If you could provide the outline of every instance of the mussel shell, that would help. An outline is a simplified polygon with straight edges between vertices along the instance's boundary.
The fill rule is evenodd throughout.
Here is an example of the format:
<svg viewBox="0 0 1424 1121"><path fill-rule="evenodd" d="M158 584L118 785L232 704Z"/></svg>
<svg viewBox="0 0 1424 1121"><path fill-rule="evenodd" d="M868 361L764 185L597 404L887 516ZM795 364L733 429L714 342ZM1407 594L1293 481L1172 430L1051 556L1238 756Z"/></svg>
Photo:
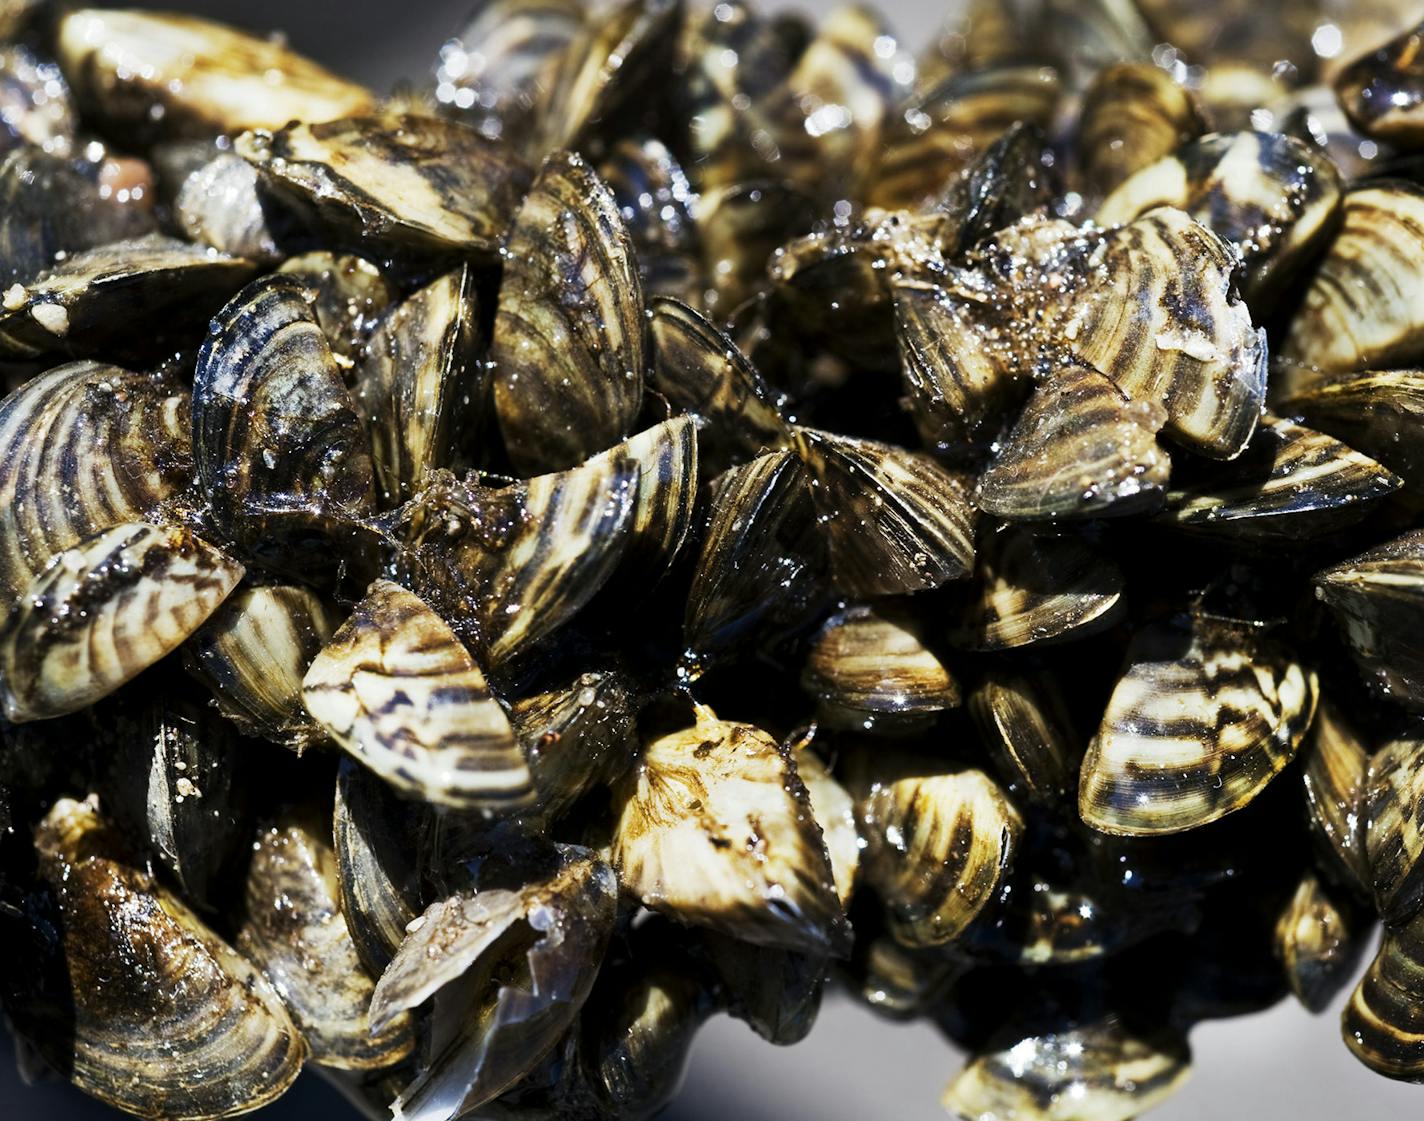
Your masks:
<svg viewBox="0 0 1424 1121"><path fill-rule="evenodd" d="M221 310L197 359L193 399L194 456L200 483L218 526L248 548L270 551L274 534L302 536L340 519L355 517L370 508L372 488L372 465L367 435L313 310L313 293L294 277L275 273L250 284Z"/></svg>
<svg viewBox="0 0 1424 1121"><path fill-rule="evenodd" d="M896 595L931 589L967 575L972 568L974 512L964 483L928 456L883 443L800 427L795 434L795 449L809 475L819 523L826 536L835 586L850 596Z"/></svg>
<svg viewBox="0 0 1424 1121"><path fill-rule="evenodd" d="M1403 485L1399 479L1377 462L1333 438L1292 422L1266 415L1243 453L1228 464L1190 465L1175 477L1159 520L1188 531L1251 540L1276 541L1311 537L1328 533L1367 517L1373 505Z"/></svg>
<svg viewBox="0 0 1424 1121"><path fill-rule="evenodd" d="M1310 425L1341 440L1358 451L1373 458L1401 477L1413 489L1424 487L1424 458L1419 437L1424 428L1424 370L1388 370L1341 376L1315 382L1300 393L1283 401L1278 411L1288 415L1299 415Z"/></svg>
<svg viewBox="0 0 1424 1121"><path fill-rule="evenodd" d="M947 258L961 256L997 231L1030 214L1050 208L1060 186L1052 171L1056 161L1043 129L1034 123L1020 122L1011 126L951 182L935 204L935 212L942 215L937 237Z"/></svg>
<svg viewBox="0 0 1424 1121"><path fill-rule="evenodd" d="M337 363L345 371L350 370L364 353L369 336L384 312L397 298L394 286L374 263L359 256L316 251L287 258L276 271L296 278L314 292L313 311Z"/></svg>
<svg viewBox="0 0 1424 1121"><path fill-rule="evenodd" d="M810 953L754 945L711 931L703 933L698 946L709 960L719 982L728 1014L747 1023L762 1039L779 1046L790 1046L803 1040L814 1025L820 1009L830 963L825 953Z"/></svg>
<svg viewBox="0 0 1424 1121"><path fill-rule="evenodd" d="M394 506L418 493L434 469L453 466L454 452L467 422L476 416L487 392L482 366L475 359L478 314L470 271L464 267L436 279L387 312L371 333L364 356L356 367L353 394L369 428L377 492L385 506Z"/></svg>
<svg viewBox="0 0 1424 1121"><path fill-rule="evenodd" d="M1362 183L1346 193L1340 227L1316 269L1278 351L1284 360L1317 367L1329 374L1407 366L1424 358L1424 281L1419 280L1415 264L1424 252L1424 189L1402 181L1391 180Z"/></svg>
<svg viewBox="0 0 1424 1121"><path fill-rule="evenodd" d="M7 600L18 596L58 553L94 533L121 522L142 520L177 495L191 479L191 425L188 393L181 383L92 362L63 365L29 381L0 403L0 592Z"/></svg>
<svg viewBox="0 0 1424 1121"><path fill-rule="evenodd" d="M336 1069L373 1070L397 1063L412 1052L415 1040L410 1016L397 1016L373 1030L366 1014L375 985L361 963L341 909L336 858L325 822L318 816L289 811L259 827L246 880L244 918L237 936L237 948L261 968L278 991L307 1043L312 1061Z"/></svg>
<svg viewBox="0 0 1424 1121"><path fill-rule="evenodd" d="M1244 296L1255 310L1270 309L1277 294L1326 241L1335 228L1342 197L1342 179L1329 158L1291 136L1262 132L1221 132L1196 139L1123 182L1101 205L1095 219L1104 226L1129 222L1157 206L1179 207L1239 249L1244 270L1241 280Z"/></svg>
<svg viewBox="0 0 1424 1121"><path fill-rule="evenodd" d="M534 799L533 781L524 754L502 707L493 697L480 669L453 632L425 602L395 583L379 579L311 664L302 684L307 709L337 743L356 759L407 795L441 805L505 815L530 807Z"/></svg>
<svg viewBox="0 0 1424 1121"><path fill-rule="evenodd" d="M1360 896L1370 895L1372 878L1366 846L1367 800L1370 756L1355 728L1342 712L1323 695L1308 737L1301 749L1303 786L1315 847L1336 880Z"/></svg>
<svg viewBox="0 0 1424 1121"><path fill-rule="evenodd" d="M219 710L245 733L264 737L300 749L324 736L309 718L302 700L302 681L313 659L331 636L338 620L317 594L299 585L248 586L234 593L188 641L184 648L188 669L211 689Z"/></svg>
<svg viewBox="0 0 1424 1121"><path fill-rule="evenodd" d="M703 191L694 207L703 254L703 271L708 287L705 297L706 309L725 316L768 285L767 266L777 248L793 238L810 233L819 214L813 202L804 191L785 180L761 179Z"/></svg>
<svg viewBox="0 0 1424 1121"><path fill-rule="evenodd" d="M960 703L959 685L931 650L927 649L912 620L876 606L858 606L833 615L811 641L801 681L804 689L816 699L818 718L829 727L892 733L924 727L939 713Z"/></svg>
<svg viewBox="0 0 1424 1121"><path fill-rule="evenodd" d="M849 905L858 879L861 850L854 800L846 789L834 778L826 764L806 745L794 749L798 775L806 787L814 817L821 829L826 846L837 894L844 908Z"/></svg>
<svg viewBox="0 0 1424 1121"><path fill-rule="evenodd" d="M1370 759L1366 786L1364 840L1374 897L1381 916L1389 925L1406 924L1424 904L1424 831L1421 827L1420 803L1424 796L1424 740L1412 737L1394 740L1377 750Z"/></svg>
<svg viewBox="0 0 1424 1121"><path fill-rule="evenodd" d="M1410 151L1424 147L1424 24L1407 30L1375 51L1355 60L1335 77L1334 87L1340 102L1352 122L1365 134L1376 140Z"/></svg>
<svg viewBox="0 0 1424 1121"><path fill-rule="evenodd" d="M1055 677L1043 671L1019 673L1005 669L992 669L968 697L968 709L990 754L997 761L999 771L1010 782L1010 792L1022 791L1029 799L1051 806L1063 805L1075 796L1083 745L1076 740L1064 697Z"/></svg>
<svg viewBox="0 0 1424 1121"><path fill-rule="evenodd" d="M1341 1032L1345 1043L1355 1056L1372 1070L1387 1077L1414 1082L1424 1081L1424 1007L1417 996L1424 986L1424 911L1399 929L1387 929L1373 960L1354 990L1341 1015Z"/></svg>
<svg viewBox="0 0 1424 1121"><path fill-rule="evenodd" d="M1245 806L1291 761L1313 718L1317 694L1316 677L1274 641L1257 636L1244 624L1201 618L1184 628L1168 624L1139 631L1128 651L1127 662L1082 766L1078 805L1083 820L1100 831L1129 836L1168 834L1204 825Z"/></svg>
<svg viewBox="0 0 1424 1121"><path fill-rule="evenodd" d="M399 567L414 589L457 627L490 668L522 652L564 624L592 598L614 573L628 544L640 489L641 469L635 460L597 459L567 471L539 476L498 490L442 476L401 510L399 527L405 542Z"/></svg>
<svg viewBox="0 0 1424 1121"><path fill-rule="evenodd" d="M1085 94L1076 136L1084 180L1095 191L1105 196L1138 171L1167 156L1206 130L1200 109L1191 93L1165 69L1141 61L1111 65L1098 73Z"/></svg>
<svg viewBox="0 0 1424 1121"><path fill-rule="evenodd" d="M129 1113L148 1118L202 1119L223 1117L255 1109L277 1099L298 1076L307 1049L274 988L251 963L235 952L168 891L116 853L116 839L99 820L92 804L63 799L56 804L35 835L41 874L55 896L62 921L71 1020L61 1046L69 1078L83 1091ZM51 1018L65 1012L51 1008L40 1013Z"/></svg>
<svg viewBox="0 0 1424 1121"><path fill-rule="evenodd" d="M925 1014L936 1004L955 977L965 967L937 948L929 950L911 950L885 933L869 936L858 930L854 957L847 968L853 993L878 1014L896 1020L907 1020Z"/></svg>
<svg viewBox="0 0 1424 1121"><path fill-rule="evenodd" d="M515 217L506 254L490 354L494 370L496 413L513 463L525 474L569 468L627 436L641 407L644 369L643 288L632 243L615 199L593 170L577 153L559 152L547 160Z"/></svg>
<svg viewBox="0 0 1424 1121"><path fill-rule="evenodd" d="M645 293L650 297L671 296L696 306L703 302L705 288L697 226L693 211L698 199L682 167L661 141L651 139L642 141L622 140L599 167L599 174L613 194L633 244Z"/></svg>
<svg viewBox="0 0 1424 1121"><path fill-rule="evenodd" d="M0 691L7 720L19 722L63 715L91 705L179 646L215 610L240 581L244 567L184 529L123 522L84 539L57 555L49 566L31 582L0 625Z"/></svg>
<svg viewBox="0 0 1424 1121"><path fill-rule="evenodd" d="M529 179L529 169L512 149L459 122L429 116L397 115L393 116L353 116L321 123L299 118L273 132L248 132L236 140L234 150L254 165L271 192L332 237L351 241L368 253L377 245L394 251L453 252L490 258L500 250Z"/></svg>
<svg viewBox="0 0 1424 1121"><path fill-rule="evenodd" d="M1424 531L1414 531L1320 573L1314 579L1317 596L1329 606L1362 672L1380 694L1413 711L1424 711L1424 659L1413 636L1424 605Z"/></svg>
<svg viewBox="0 0 1424 1121"><path fill-rule="evenodd" d="M966 591L967 603L950 628L950 641L972 650L998 650L1073 638L1081 638L1114 624L1124 608L1124 580L1121 572L1110 559L1079 537L1039 535L1020 527L1007 526L981 534L974 577Z"/></svg>
<svg viewBox="0 0 1424 1121"><path fill-rule="evenodd" d="M81 9L61 15L56 32L57 57L85 111L114 132L144 138L233 134L249 128L279 128L293 120L320 122L356 114L372 106L370 92L338 77L274 40L255 37L209 20L173 13Z"/></svg>
<svg viewBox="0 0 1424 1121"><path fill-rule="evenodd" d="M1309 1012L1321 1012L1352 977L1364 948L1370 925L1361 909L1347 899L1337 899L1313 873L1307 873L1278 920L1275 932L1275 947L1294 995Z"/></svg>
<svg viewBox="0 0 1424 1121"><path fill-rule="evenodd" d="M1147 401L1129 399L1098 371L1078 365L1065 365L1052 372L1036 390L979 481L975 501L981 510L1014 521L1038 521L1128 515L1159 506L1168 481L1171 460L1155 438L1164 421L1162 409Z"/></svg>
<svg viewBox="0 0 1424 1121"><path fill-rule="evenodd" d="M233 152L222 152L185 178L174 202L174 217L184 236L194 242L211 246L220 252L262 263L274 263L282 257L265 202L259 190L259 177L252 165Z"/></svg>
<svg viewBox="0 0 1424 1121"><path fill-rule="evenodd" d="M56 64L40 58L20 43L7 43L0 47L0 154L25 144L59 154L66 154L72 146L77 130L76 114L68 89Z"/></svg>
<svg viewBox="0 0 1424 1121"><path fill-rule="evenodd" d="M153 346L153 325L178 333L204 322L217 306L252 276L253 263L155 234L141 238L113 242L67 256L31 279L6 289L0 302L0 357L33 358L54 353L110 353L127 347L138 350ZM130 337L136 324L145 324L138 339Z"/></svg>
<svg viewBox="0 0 1424 1121"><path fill-rule="evenodd" d="M615 795L617 819L611 851L623 885L648 907L685 923L704 926L757 945L822 954L845 952L849 937L823 835L789 749L753 725L721 721L699 706L696 724L646 743L638 767L620 785Z"/></svg>

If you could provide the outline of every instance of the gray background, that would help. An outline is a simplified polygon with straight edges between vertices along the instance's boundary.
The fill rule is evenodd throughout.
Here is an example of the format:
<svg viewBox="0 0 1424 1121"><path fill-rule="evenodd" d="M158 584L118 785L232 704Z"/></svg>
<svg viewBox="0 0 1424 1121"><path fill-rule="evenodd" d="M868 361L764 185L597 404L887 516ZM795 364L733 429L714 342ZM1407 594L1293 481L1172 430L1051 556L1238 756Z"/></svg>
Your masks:
<svg viewBox="0 0 1424 1121"><path fill-rule="evenodd" d="M937 1097L963 1058L931 1026L890 1024L846 999L831 996L808 1040L782 1050L764 1043L741 1023L720 1017L707 1026L697 1043L682 1097L664 1116L669 1121L881 1121L944 1121ZM1376 1077L1359 1065L1339 1041L1338 1016L1343 997L1330 1010L1314 1018L1290 1001L1257 1015L1204 1024L1193 1031L1194 1073L1185 1090L1150 1116L1156 1121L1419 1121L1424 1118L1424 1087L1409 1087ZM472 0L167 0L151 0L151 5L216 15L258 31L284 30L295 47L378 89L428 68L442 40L458 27ZM0 1055L0 1121L115 1121L120 1116L61 1085L21 1087L7 1056ZM349 1116L339 1097L315 1076L306 1075L279 1105L257 1115L260 1121L290 1121ZM880 0L900 36L914 48L927 41L938 23L941 5L922 0ZM813 13L830 9L831 0L795 3L761 0L766 8L792 7Z"/></svg>

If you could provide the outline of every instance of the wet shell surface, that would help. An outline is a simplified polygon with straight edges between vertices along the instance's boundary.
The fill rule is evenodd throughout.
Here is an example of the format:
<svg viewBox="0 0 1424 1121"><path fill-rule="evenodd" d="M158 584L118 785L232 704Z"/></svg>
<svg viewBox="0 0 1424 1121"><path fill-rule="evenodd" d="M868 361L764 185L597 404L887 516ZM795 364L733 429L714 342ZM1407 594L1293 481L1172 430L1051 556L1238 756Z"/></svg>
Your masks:
<svg viewBox="0 0 1424 1121"><path fill-rule="evenodd" d="M1355 988L1341 1015L1341 1032L1346 1046L1369 1068L1387 1077L1416 1082L1424 1079L1424 1019L1416 995L1424 978L1424 948L1420 942L1424 913L1398 929L1387 929L1371 964Z"/></svg>

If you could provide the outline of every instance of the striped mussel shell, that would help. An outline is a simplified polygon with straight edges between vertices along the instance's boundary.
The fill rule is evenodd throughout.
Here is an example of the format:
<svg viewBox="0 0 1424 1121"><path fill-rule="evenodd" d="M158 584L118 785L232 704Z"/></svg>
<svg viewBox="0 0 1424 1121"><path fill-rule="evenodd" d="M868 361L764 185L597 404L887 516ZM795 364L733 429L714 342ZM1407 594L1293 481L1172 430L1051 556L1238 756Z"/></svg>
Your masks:
<svg viewBox="0 0 1424 1121"><path fill-rule="evenodd" d="M843 967L842 980L856 997L881 1016L896 1020L908 1020L923 1015L933 1007L953 981L966 968L961 962L937 948L914 950L904 946L888 934L857 929L855 955L849 965Z"/></svg>
<svg viewBox="0 0 1424 1121"><path fill-rule="evenodd" d="M120 523L143 520L179 496L191 479L191 427L189 393L180 382L93 362L78 362L57 367L25 383L0 404L0 590L7 599L17 597L57 554L96 532Z"/></svg>
<svg viewBox="0 0 1424 1121"><path fill-rule="evenodd" d="M1311 278L1279 349L1279 357L1333 374L1408 366L1424 357L1424 284L1415 265L1424 249L1424 188L1397 179L1362 182L1345 193L1340 225Z"/></svg>
<svg viewBox="0 0 1424 1121"><path fill-rule="evenodd" d="M115 131L148 139L237 133L249 128L279 128L294 120L324 122L369 110L375 101L369 91L331 73L277 40L250 35L208 20L174 13L80 9L62 15L55 30L58 60L84 110Z"/></svg>
<svg viewBox="0 0 1424 1121"><path fill-rule="evenodd" d="M1159 521L1188 531L1265 542L1311 538L1339 530L1367 517L1374 506L1401 486L1401 480L1374 460L1325 434L1266 414L1244 452L1229 463L1186 462L1173 478Z"/></svg>
<svg viewBox="0 0 1424 1121"><path fill-rule="evenodd" d="M1368 137L1406 151L1416 151L1424 147L1424 23L1403 32L1374 51L1356 59L1337 74L1333 84L1340 103L1352 122Z"/></svg>
<svg viewBox="0 0 1424 1121"><path fill-rule="evenodd" d="M421 1073L403 1090L396 1108L409 1121L450 1121L488 1103L536 1067L571 1026L588 997L614 925L619 884L611 868L587 849L563 845L527 861L496 859L484 862L473 883L430 905L411 925L408 934L377 984L369 1015L376 1031L434 997L432 1018L444 1026Z"/></svg>
<svg viewBox="0 0 1424 1121"><path fill-rule="evenodd" d="M364 353L367 342L375 326L397 297L394 285L376 264L360 256L319 250L288 257L276 271L296 278L314 293L312 309L338 365L345 372L349 372Z"/></svg>
<svg viewBox="0 0 1424 1121"><path fill-rule="evenodd" d="M1009 792L1050 807L1068 805L1076 795L1079 769L1084 747L1078 738L1060 685L1051 673L1040 670L1019 671L1009 668L992 668L968 696L967 707L987 751L1009 784Z"/></svg>
<svg viewBox="0 0 1424 1121"><path fill-rule="evenodd" d="M1001 64L951 74L938 85L910 99L885 128L885 143L875 178L866 196L867 204L885 207L917 207L934 200L951 180L1011 126L1023 122L1047 128L1056 112L1062 89L1058 74L1050 67L1027 64Z"/></svg>
<svg viewBox="0 0 1424 1121"><path fill-rule="evenodd" d="M1386 924L1401 925L1409 921L1424 905L1424 830L1421 826L1421 801L1424 797L1424 739L1409 737L1393 740L1374 752L1369 761L1364 800L1364 842L1375 903Z"/></svg>
<svg viewBox="0 0 1424 1121"><path fill-rule="evenodd" d="M986 530L980 537L975 572L966 590L962 611L952 622L949 637L955 644L971 650L1002 650L1055 641L1081 638L1115 624L1124 607L1124 577L1112 560L1081 537L1041 535L1019 526L1008 525Z"/></svg>
<svg viewBox="0 0 1424 1121"><path fill-rule="evenodd" d="M174 218L183 235L192 242L209 246L223 253L261 263L275 263L283 257L278 245L277 221L268 217L269 206L259 188L259 177L255 168L240 156L229 151L219 153L184 179L173 204Z"/></svg>
<svg viewBox="0 0 1424 1121"><path fill-rule="evenodd" d="M1145 62L1122 62L1100 70L1085 93L1077 127L1076 140L1084 183L1096 196L1105 197L1138 172L1170 154L1205 131L1202 112L1193 94L1164 69Z"/></svg>
<svg viewBox="0 0 1424 1121"><path fill-rule="evenodd" d="M340 910L363 967L374 977L379 977L399 948L409 925L421 914L421 871L415 842L421 817L372 771L347 758L341 762L337 775L332 831Z"/></svg>
<svg viewBox="0 0 1424 1121"><path fill-rule="evenodd" d="M153 352L155 325L176 333L202 325L224 300L251 278L255 265L244 259L231 257L158 234L112 242L66 256L31 278L25 278L0 292L0 358L33 359L53 354L110 355L128 350ZM128 335L136 323L146 324L138 339Z"/></svg>
<svg viewBox="0 0 1424 1121"><path fill-rule="evenodd" d="M1393 150L1359 133L1345 113L1333 89L1325 83L1315 83L1297 89L1271 105L1270 109L1279 131L1297 138L1327 155L1346 181L1358 181L1388 165L1394 155Z"/></svg>
<svg viewBox="0 0 1424 1121"><path fill-rule="evenodd" d="M847 789L833 776L830 769L810 747L811 736L799 743L792 745L799 777L806 787L809 796L813 815L820 827L830 861L835 887L843 907L848 907L858 881L861 850L854 800Z"/></svg>
<svg viewBox="0 0 1424 1121"><path fill-rule="evenodd" d="M627 436L641 408L645 360L642 286L632 243L615 199L588 163L576 153L561 151L548 158L515 217L506 253L490 352L495 384L495 410L512 462L524 474L569 468Z"/></svg>
<svg viewBox="0 0 1424 1121"><path fill-rule="evenodd" d="M1342 197L1342 179L1331 159L1301 141L1278 132L1216 132L1191 141L1125 180L1100 206L1095 219L1102 225L1120 225L1162 205L1180 208L1238 249L1244 271L1240 279L1243 295L1257 314L1272 309L1278 295L1327 242L1338 221Z"/></svg>
<svg viewBox="0 0 1424 1121"><path fill-rule="evenodd" d="M776 250L792 239L810 234L820 213L808 193L784 179L764 178L703 190L694 207L702 251L703 272L708 286L703 298L707 310L724 316L769 286L768 264Z"/></svg>
<svg viewBox="0 0 1424 1121"><path fill-rule="evenodd" d="M1154 624L1135 635L1122 672L1081 768L1079 814L1088 825L1107 833L1130 836L1169 834L1202 826L1244 807L1292 760L1314 716L1317 694L1316 674L1299 664L1289 651L1244 623L1200 616L1181 624Z"/></svg>
<svg viewBox="0 0 1424 1121"><path fill-rule="evenodd" d="M615 199L631 239L646 296L670 296L694 306L702 305L706 289L695 210L699 199L678 160L659 139L619 141L597 170Z"/></svg>
<svg viewBox="0 0 1424 1121"><path fill-rule="evenodd" d="M803 689L817 701L817 719L828 727L891 734L915 730L930 725L941 712L960 705L960 690L952 675L926 645L914 621L887 606L861 605L833 614L811 641L801 679Z"/></svg>
<svg viewBox="0 0 1424 1121"><path fill-rule="evenodd" d="M14 723L59 716L76 711L101 699L180 646L230 594L243 576L243 566L186 529L128 522L99 531L57 554L47 568L31 581L0 623L0 694L6 718Z"/></svg>
<svg viewBox="0 0 1424 1121"><path fill-rule="evenodd" d="M967 576L973 567L975 514L965 482L929 456L884 443L808 428L797 428L794 437L795 450L809 476L817 520L827 542L835 586L847 595L862 597L903 594L932 589Z"/></svg>
<svg viewBox="0 0 1424 1121"><path fill-rule="evenodd" d="M744 1022L761 1038L777 1046L790 1046L803 1040L817 1021L830 969L829 957L823 952L806 952L755 945L712 931L701 932L695 948L707 959L719 987L725 1012Z"/></svg>
<svg viewBox="0 0 1424 1121"><path fill-rule="evenodd" d="M946 771L944 763L882 753L868 760L862 750L847 779L857 799L857 810L866 847L862 867L863 881L884 901L889 931L898 942L911 949L941 946L954 942L997 895L1009 870L1023 830L1023 819L1001 788L980 769Z"/></svg>
<svg viewBox="0 0 1424 1121"><path fill-rule="evenodd" d="M640 490L641 467L634 459L603 457L562 472L539 476L497 489L443 474L397 513L396 536L404 543L398 556L398 570L417 594L423 597L478 651L484 664L491 668L520 654L567 622L610 580L628 547Z"/></svg>
<svg viewBox="0 0 1424 1121"><path fill-rule="evenodd" d="M1054 171L1056 159L1043 129L1030 122L1019 122L1011 126L950 182L934 204L934 213L940 216L938 239L946 258L957 258L991 236L995 232L1028 215L1048 210L1062 187Z"/></svg>
<svg viewBox="0 0 1424 1121"><path fill-rule="evenodd" d="M1301 750L1303 785L1310 826L1320 862L1331 878L1359 896L1371 895L1372 874L1366 844L1370 754L1357 729L1343 711L1322 694L1310 732Z"/></svg>
<svg viewBox="0 0 1424 1121"><path fill-rule="evenodd" d="M1424 531L1414 531L1319 573L1314 580L1317 597L1329 607L1361 671L1380 695L1415 712L1424 711L1424 659L1413 636L1424 605Z"/></svg>
<svg viewBox="0 0 1424 1121"><path fill-rule="evenodd" d="M824 838L790 749L753 725L719 720L710 710L698 705L694 724L646 742L637 767L616 787L612 859L625 889L648 907L682 923L709 928L756 945L821 954L842 954L849 949L849 935Z"/></svg>
<svg viewBox="0 0 1424 1121"><path fill-rule="evenodd" d="M1156 437L1168 417L1163 407L1150 399L1129 398L1103 374L1082 365L1066 364L1050 372L1034 392L978 481L974 500L981 511L1011 521L1036 522L1129 515L1160 507L1172 465L1168 454Z"/></svg>
<svg viewBox="0 0 1424 1121"><path fill-rule="evenodd" d="M1274 933L1274 946L1293 994L1307 1010L1316 1013L1323 1011L1354 975L1372 926L1366 912L1351 898L1328 886L1312 872L1307 872L1278 918Z"/></svg>
<svg viewBox="0 0 1424 1121"><path fill-rule="evenodd" d="M1402 369L1354 373L1313 381L1306 389L1281 401L1276 411L1286 416L1300 416L1308 425L1337 438L1362 453L1373 458L1415 490L1424 485L1424 455L1420 451L1419 435L1424 429L1424 369Z"/></svg>
<svg viewBox="0 0 1424 1121"><path fill-rule="evenodd" d="M399 114L346 117L325 122L299 119L241 134L233 149L256 168L265 189L330 239L350 243L364 252L449 252L490 259L500 251L531 175L528 167L510 146L487 138L466 124L440 117Z"/></svg>
<svg viewBox="0 0 1424 1121"><path fill-rule="evenodd" d="M1387 1077L1412 1082L1424 1081L1424 1007L1417 996L1424 988L1424 911L1403 926L1385 929L1374 959L1353 991L1341 1015L1341 1033L1347 1047L1368 1068Z"/></svg>
<svg viewBox="0 0 1424 1121"><path fill-rule="evenodd" d="M324 738L324 733L313 723L302 701L302 681L311 663L330 638L339 620L325 602L307 587L288 584L264 584L240 587L184 645L185 663L192 674L209 687L220 712L246 734L260 736L299 750Z"/></svg>
<svg viewBox="0 0 1424 1121"><path fill-rule="evenodd" d="M469 268L460 268L433 281L385 313L370 335L364 354L354 370L353 396L369 430L377 496L386 507L395 507L419 491L434 470L452 466L463 429L478 418L477 409L485 396L484 368L475 358L479 314Z"/></svg>
<svg viewBox="0 0 1424 1121"><path fill-rule="evenodd" d="M303 682L303 700L314 719L351 756L410 797L440 805L499 814L516 813L533 805L534 787L528 764L505 711L492 694L479 666L445 622L415 594L388 580L378 580L310 665Z"/></svg>
<svg viewBox="0 0 1424 1121"><path fill-rule="evenodd" d="M965 1119L1050 1117L1088 1121L1128 1121L1172 1097L1182 1086L1190 1071L1190 1052L1185 1037L1168 1030L1147 1034L1129 1027L1116 1014L1107 1015L1035 1034L1006 1033L999 1046L975 1055L944 1091L941 1102L950 1114Z"/></svg>
<svg viewBox="0 0 1424 1121"><path fill-rule="evenodd" d="M138 1116L211 1119L253 1110L278 1098L297 1078L307 1051L276 989L252 963L227 944L174 895L123 853L117 834L100 818L95 802L57 801L34 833L40 876L53 894L60 924L67 1013L58 1023L54 1006L29 1011L20 1003L6 1009L23 1025L31 1013L40 1016L40 1053L55 1055L72 1083L105 1103Z"/></svg>
<svg viewBox="0 0 1424 1121"><path fill-rule="evenodd" d="M376 983L363 967L342 909L337 861L327 815L289 807L257 827L245 885L245 906L235 946L263 971L281 997L306 1043L311 1061L336 1070L372 1070L394 1065L412 1053L415 1042L411 1016L397 1016L373 1031L367 1014Z"/></svg>

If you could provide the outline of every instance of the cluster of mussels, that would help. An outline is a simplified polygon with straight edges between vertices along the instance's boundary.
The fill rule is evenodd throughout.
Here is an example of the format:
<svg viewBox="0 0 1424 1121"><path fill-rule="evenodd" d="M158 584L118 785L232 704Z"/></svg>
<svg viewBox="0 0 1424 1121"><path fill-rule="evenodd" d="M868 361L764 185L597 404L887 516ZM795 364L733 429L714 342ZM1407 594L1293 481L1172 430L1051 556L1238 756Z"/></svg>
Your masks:
<svg viewBox="0 0 1424 1121"><path fill-rule="evenodd" d="M310 1062L375 1117L636 1120L668 1103L699 1025L724 1011L779 1045L805 1036L830 977L889 1016L930 1016L971 1055L943 1101L962 1117L1122 1121L1161 1101L1186 1078L1190 1026L1294 995L1318 1011L1348 982L1379 916L1383 941L1342 1015L1345 1044L1382 1075L1424 1081L1424 527L1424 312L1424 27L1414 2L968 0L919 59L857 6L821 21L671 0L485 0L424 81L383 99L270 41L185 16L0 1L0 787L0 994L23 1063L143 1118L221 1118L274 1101Z"/></svg>

